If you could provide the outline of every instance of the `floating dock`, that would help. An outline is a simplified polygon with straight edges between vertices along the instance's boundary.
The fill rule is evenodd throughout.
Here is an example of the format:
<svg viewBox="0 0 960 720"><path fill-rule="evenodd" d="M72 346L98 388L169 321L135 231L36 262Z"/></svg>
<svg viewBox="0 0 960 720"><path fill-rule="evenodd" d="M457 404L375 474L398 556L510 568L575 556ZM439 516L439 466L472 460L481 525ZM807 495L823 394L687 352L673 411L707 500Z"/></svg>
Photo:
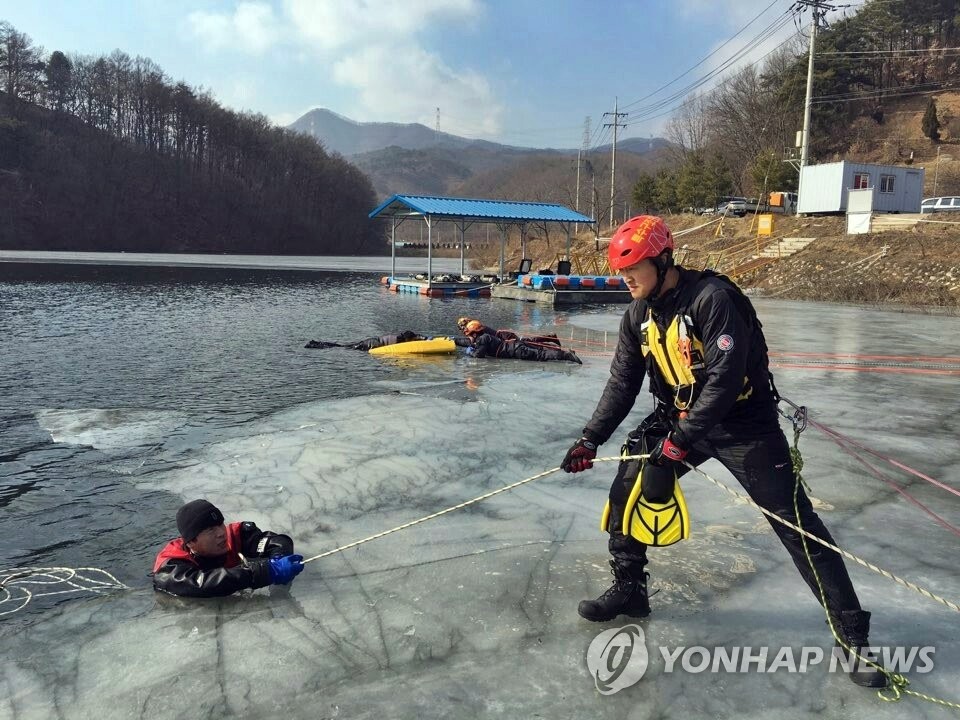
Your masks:
<svg viewBox="0 0 960 720"><path fill-rule="evenodd" d="M380 282L393 292L417 294L432 297L504 298L555 306L612 303L629 303L632 299L621 278L616 276L545 275L525 274L508 283L489 282L489 277L479 281L432 280L383 276Z"/></svg>
<svg viewBox="0 0 960 720"><path fill-rule="evenodd" d="M518 277L515 283L493 286L493 297L506 298L556 306L565 306L604 303L628 303L633 299L620 276L568 275L549 275L527 274Z"/></svg>
<svg viewBox="0 0 960 720"><path fill-rule="evenodd" d="M418 294L430 297L468 297L472 298L491 297L491 283L482 281L475 282L469 281L429 281L412 278L400 278L385 276L379 281L394 292Z"/></svg>

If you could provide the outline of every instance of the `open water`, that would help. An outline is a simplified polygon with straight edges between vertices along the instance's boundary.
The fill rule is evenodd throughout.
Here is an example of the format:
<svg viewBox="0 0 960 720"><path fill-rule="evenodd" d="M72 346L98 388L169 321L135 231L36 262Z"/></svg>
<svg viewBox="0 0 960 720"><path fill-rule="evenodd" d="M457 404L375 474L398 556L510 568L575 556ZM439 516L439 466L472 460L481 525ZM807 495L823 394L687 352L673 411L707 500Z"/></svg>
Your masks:
<svg viewBox="0 0 960 720"><path fill-rule="evenodd" d="M303 347L309 339L348 341L409 329L431 334L454 334L459 315L478 315L494 327L531 327L553 324L555 312L534 305L463 298L441 300L391 293L378 284L375 273L68 266L0 264L0 504L6 540L0 566L108 564L141 576L182 498L170 493L134 490L127 475L146 472L159 454L186 454L233 433L236 427L304 403L354 397L383 391L383 384L411 381L463 383L462 366L387 362L360 352L341 349L309 350Z"/></svg>

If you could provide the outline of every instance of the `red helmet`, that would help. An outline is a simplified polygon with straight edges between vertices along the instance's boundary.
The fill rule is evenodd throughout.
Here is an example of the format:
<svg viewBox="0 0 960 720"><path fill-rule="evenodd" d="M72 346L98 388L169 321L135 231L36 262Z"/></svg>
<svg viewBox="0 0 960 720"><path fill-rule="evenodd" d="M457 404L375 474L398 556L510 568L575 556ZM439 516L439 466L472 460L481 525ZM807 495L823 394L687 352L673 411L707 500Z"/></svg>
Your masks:
<svg viewBox="0 0 960 720"><path fill-rule="evenodd" d="M466 335L470 336L481 333L483 329L483 324L476 320L470 320L466 325L464 331Z"/></svg>
<svg viewBox="0 0 960 720"><path fill-rule="evenodd" d="M620 226L611 238L608 249L608 257L610 269L615 272L640 262L645 259L657 257L665 250L674 250L674 243L672 233L660 217L644 215L631 218Z"/></svg>

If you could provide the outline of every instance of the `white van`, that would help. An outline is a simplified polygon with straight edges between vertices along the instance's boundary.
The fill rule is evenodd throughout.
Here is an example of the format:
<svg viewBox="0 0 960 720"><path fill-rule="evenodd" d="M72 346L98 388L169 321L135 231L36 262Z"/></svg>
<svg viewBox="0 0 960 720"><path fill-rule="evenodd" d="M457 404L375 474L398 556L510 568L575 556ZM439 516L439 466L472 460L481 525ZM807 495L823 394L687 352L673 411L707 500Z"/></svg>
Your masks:
<svg viewBox="0 0 960 720"><path fill-rule="evenodd" d="M921 204L920 213L930 213L948 211L960 211L960 197L954 196L949 196L945 197L939 197L924 199Z"/></svg>

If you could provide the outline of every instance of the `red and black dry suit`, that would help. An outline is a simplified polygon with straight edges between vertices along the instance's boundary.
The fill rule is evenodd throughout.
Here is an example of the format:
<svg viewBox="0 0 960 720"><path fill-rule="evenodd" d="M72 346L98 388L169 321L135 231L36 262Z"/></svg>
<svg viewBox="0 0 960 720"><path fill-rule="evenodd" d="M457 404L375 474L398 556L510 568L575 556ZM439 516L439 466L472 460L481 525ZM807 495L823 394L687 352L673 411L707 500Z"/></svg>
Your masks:
<svg viewBox="0 0 960 720"><path fill-rule="evenodd" d="M714 456L733 474L757 504L797 525L794 509L795 480L788 444L780 427L764 335L753 306L732 281L709 271L703 273L679 267L679 284L654 303L634 299L621 320L618 345L611 366L611 374L593 416L584 429L584 436L598 445L606 441L631 410L646 375L656 400L656 411L628 435L625 450L632 454L647 452L671 430L674 444L687 451L686 461L695 466ZM609 552L627 573L641 579L647 561L646 546L622 531L623 509L640 470L638 461L621 462L610 490ZM817 543L807 543L824 587L830 611L859 610L860 606L841 556ZM820 595L797 532L774 521L770 523L819 602ZM801 487L799 493L800 526L832 544L833 540ZM679 478L689 470L687 466L671 462ZM647 490L645 473L644 495L652 500Z"/></svg>
<svg viewBox="0 0 960 720"><path fill-rule="evenodd" d="M214 557L200 557L189 551L181 537L171 541L158 553L153 570L153 582L155 590L179 596L196 597L226 596L243 589L256 589L270 585L269 558L293 554L293 540L288 536L260 530L253 522L236 522L227 525L227 553Z"/></svg>

